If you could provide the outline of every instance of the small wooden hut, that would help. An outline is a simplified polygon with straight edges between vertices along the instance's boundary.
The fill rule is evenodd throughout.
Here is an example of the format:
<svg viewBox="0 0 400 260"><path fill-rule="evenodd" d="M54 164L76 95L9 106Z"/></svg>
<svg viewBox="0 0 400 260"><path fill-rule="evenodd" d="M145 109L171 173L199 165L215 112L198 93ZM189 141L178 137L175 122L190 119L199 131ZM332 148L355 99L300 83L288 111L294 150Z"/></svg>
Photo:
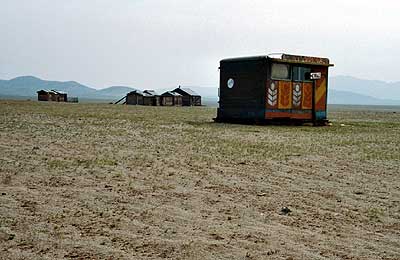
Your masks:
<svg viewBox="0 0 400 260"><path fill-rule="evenodd" d="M137 105L154 106L158 106L160 103L160 96L156 95L155 91L149 90L142 91L136 90L127 94L126 99L126 104L131 105Z"/></svg>
<svg viewBox="0 0 400 260"><path fill-rule="evenodd" d="M67 93L61 91L51 90L39 90L38 92L37 90L38 97L38 101L46 101L63 102L68 102Z"/></svg>
<svg viewBox="0 0 400 260"><path fill-rule="evenodd" d="M201 96L189 88L184 88L180 86L179 87L172 91L182 95L182 105L185 106L201 106Z"/></svg>

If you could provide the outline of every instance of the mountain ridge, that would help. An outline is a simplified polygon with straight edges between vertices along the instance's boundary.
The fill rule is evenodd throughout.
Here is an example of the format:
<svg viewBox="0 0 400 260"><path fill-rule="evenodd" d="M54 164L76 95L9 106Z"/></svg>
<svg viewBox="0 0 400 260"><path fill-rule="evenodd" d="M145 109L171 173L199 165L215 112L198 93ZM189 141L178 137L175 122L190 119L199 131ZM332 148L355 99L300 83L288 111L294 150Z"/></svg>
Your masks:
<svg viewBox="0 0 400 260"><path fill-rule="evenodd" d="M353 92L358 94L370 96L375 98L384 99L396 99L400 100L400 82L387 82L379 80L369 80L361 79L351 76L338 75L330 78L330 82L329 83L332 88L336 90L347 91Z"/></svg>

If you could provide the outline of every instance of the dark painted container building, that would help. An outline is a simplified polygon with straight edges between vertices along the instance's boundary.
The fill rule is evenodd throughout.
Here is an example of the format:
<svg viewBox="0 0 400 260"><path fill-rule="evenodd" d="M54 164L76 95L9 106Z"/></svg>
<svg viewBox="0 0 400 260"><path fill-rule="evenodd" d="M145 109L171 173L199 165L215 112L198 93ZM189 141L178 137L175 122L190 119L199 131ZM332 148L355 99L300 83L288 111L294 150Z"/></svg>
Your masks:
<svg viewBox="0 0 400 260"><path fill-rule="evenodd" d="M282 54L228 59L220 60L219 106L216 121L221 122L259 122L282 121L317 121L322 122L327 120L328 67L332 65L327 58L323 58ZM310 75L318 75L319 79L311 80Z"/></svg>

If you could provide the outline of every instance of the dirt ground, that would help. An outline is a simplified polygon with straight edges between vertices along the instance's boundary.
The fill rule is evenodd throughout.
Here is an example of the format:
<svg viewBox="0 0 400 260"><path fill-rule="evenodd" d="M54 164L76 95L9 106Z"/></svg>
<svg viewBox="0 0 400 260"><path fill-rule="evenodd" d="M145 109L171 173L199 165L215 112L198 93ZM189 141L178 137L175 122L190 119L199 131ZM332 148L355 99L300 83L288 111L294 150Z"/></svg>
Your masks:
<svg viewBox="0 0 400 260"><path fill-rule="evenodd" d="M287 259L400 259L400 108L335 107L330 109L329 116L334 125L330 127L263 126L219 124L211 122L216 112L214 108L188 108L142 107L102 104L71 104L19 101L0 101L0 259Z"/></svg>

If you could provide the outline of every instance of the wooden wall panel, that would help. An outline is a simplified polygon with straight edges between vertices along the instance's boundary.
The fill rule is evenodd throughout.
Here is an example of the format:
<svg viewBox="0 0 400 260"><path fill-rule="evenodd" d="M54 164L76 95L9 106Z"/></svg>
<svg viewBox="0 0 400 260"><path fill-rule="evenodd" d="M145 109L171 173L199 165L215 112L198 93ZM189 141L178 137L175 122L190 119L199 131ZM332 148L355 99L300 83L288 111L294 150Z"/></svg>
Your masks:
<svg viewBox="0 0 400 260"><path fill-rule="evenodd" d="M312 83L306 82L304 83L303 84L303 92L302 105L302 109L312 109Z"/></svg>
<svg viewBox="0 0 400 260"><path fill-rule="evenodd" d="M279 97L278 108L281 109L291 109L292 105L292 82L288 81L279 81Z"/></svg>

